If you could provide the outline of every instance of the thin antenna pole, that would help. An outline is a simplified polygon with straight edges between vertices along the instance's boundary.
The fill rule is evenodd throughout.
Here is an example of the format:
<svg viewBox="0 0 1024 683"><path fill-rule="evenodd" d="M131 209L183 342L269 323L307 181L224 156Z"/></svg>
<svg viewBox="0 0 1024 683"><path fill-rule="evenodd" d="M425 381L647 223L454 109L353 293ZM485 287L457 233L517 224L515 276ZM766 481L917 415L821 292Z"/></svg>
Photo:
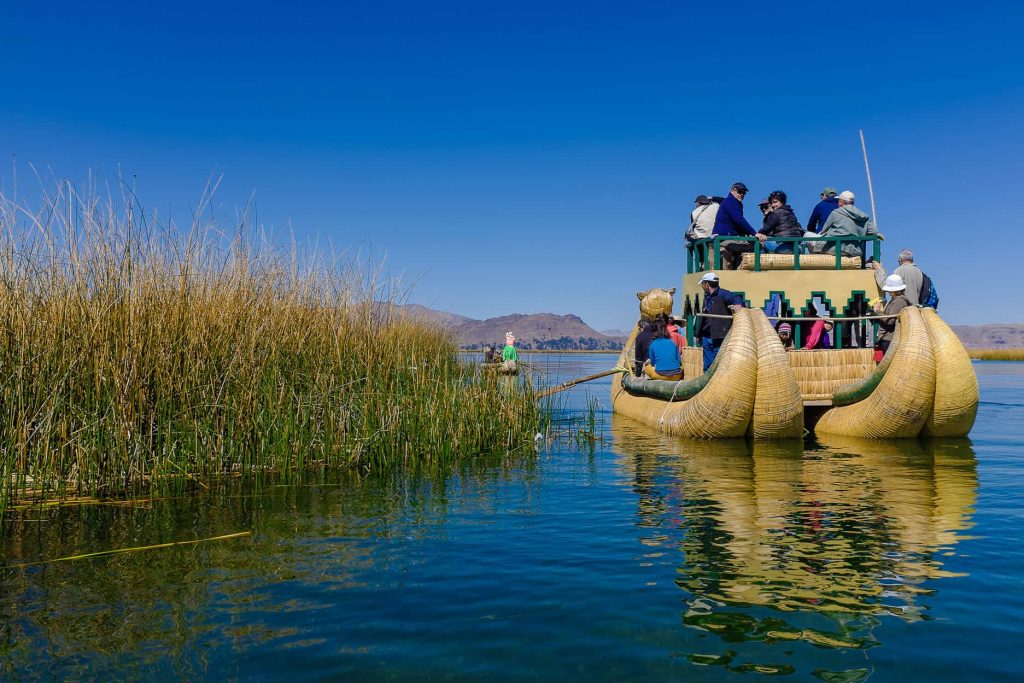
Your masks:
<svg viewBox="0 0 1024 683"><path fill-rule="evenodd" d="M865 140L862 129L859 129L859 132L864 159L872 211L872 215L874 222L877 228L879 222L876 209L870 170L866 149Z"/></svg>

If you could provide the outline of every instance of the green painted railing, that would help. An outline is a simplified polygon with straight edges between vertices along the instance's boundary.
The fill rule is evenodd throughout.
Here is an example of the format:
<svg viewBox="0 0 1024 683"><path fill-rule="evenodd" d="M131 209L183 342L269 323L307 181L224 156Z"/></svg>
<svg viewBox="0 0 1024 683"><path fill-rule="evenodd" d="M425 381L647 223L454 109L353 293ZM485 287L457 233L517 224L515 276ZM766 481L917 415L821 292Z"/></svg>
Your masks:
<svg viewBox="0 0 1024 683"><path fill-rule="evenodd" d="M766 253L759 239L753 236L732 236L717 235L686 243L687 255L687 273L690 274L712 269L721 270L721 242L728 241L753 242L754 272L761 272L761 253ZM876 235L863 237L853 236L831 237L827 236L805 237L785 237L769 238L775 243L793 243L794 270L800 270L800 259L803 246L822 242L829 243L834 252L836 270L841 269L842 245L853 244L860 246L864 259L870 258L877 262L881 261L881 238ZM869 243L871 247L871 257L867 256Z"/></svg>

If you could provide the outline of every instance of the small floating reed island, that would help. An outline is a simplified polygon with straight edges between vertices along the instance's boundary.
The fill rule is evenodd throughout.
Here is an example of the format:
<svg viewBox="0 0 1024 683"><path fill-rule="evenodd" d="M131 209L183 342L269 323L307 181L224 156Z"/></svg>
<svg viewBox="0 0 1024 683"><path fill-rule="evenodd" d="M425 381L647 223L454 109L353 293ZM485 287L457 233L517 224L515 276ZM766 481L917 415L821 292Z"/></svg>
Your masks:
<svg viewBox="0 0 1024 683"><path fill-rule="evenodd" d="M203 197L192 225L182 230L143 213L130 195L112 199L78 191L66 183L56 183L33 202L0 195L0 516L9 501L140 495L165 486L205 486L219 476L331 466L371 469L411 463L436 464L484 453L507 453L530 448L539 416L528 378L515 382L458 363L456 342L444 331L401 315L394 291L374 281L355 261L327 260L253 239L247 216L225 234L209 221L210 196Z"/></svg>

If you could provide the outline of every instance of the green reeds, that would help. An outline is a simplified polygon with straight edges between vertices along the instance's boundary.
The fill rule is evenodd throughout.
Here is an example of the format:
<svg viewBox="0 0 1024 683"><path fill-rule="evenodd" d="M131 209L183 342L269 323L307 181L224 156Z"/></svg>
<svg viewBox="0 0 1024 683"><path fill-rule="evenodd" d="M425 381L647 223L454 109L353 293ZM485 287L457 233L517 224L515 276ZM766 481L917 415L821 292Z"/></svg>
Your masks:
<svg viewBox="0 0 1024 683"><path fill-rule="evenodd" d="M218 475L325 466L384 467L404 461L444 462L481 453L507 452L530 444L539 414L530 390L500 377L480 376L456 361L456 343L446 332L402 315L395 290L371 279L350 262L328 261L252 239L244 216L227 241L204 213L210 198L204 197L192 226L184 231L144 215L131 196L105 200L58 182L31 205L0 195L0 511L10 499L138 495L162 485L193 486Z"/></svg>
<svg viewBox="0 0 1024 683"><path fill-rule="evenodd" d="M1001 349L968 349L969 356L973 359L982 360L1017 361L1024 361L1024 348L1003 348Z"/></svg>

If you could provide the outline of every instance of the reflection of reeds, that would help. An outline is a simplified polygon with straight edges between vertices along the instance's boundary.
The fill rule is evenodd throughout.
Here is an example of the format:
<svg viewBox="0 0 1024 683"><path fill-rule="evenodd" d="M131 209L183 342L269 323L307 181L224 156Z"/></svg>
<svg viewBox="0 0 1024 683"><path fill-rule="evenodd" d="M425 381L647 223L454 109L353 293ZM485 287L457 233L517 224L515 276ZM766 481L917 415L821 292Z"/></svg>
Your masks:
<svg viewBox="0 0 1024 683"><path fill-rule="evenodd" d="M1000 349L968 349L968 353L972 359L981 360L1020 361L1024 360L1024 348L1004 348Z"/></svg>
<svg viewBox="0 0 1024 683"><path fill-rule="evenodd" d="M503 452L529 442L537 418L532 393L505 379L478 375L457 363L455 342L444 332L400 315L394 290L363 274L356 265L303 257L297 249L281 251L249 237L245 217L230 244L204 217L210 197L204 197L189 231L158 224L135 208L132 199L106 201L59 183L33 207L0 195L0 503L1 514L9 495L49 498L76 495L136 494L159 482L200 481L211 476L321 465L380 467L399 461L442 461L487 451Z"/></svg>

